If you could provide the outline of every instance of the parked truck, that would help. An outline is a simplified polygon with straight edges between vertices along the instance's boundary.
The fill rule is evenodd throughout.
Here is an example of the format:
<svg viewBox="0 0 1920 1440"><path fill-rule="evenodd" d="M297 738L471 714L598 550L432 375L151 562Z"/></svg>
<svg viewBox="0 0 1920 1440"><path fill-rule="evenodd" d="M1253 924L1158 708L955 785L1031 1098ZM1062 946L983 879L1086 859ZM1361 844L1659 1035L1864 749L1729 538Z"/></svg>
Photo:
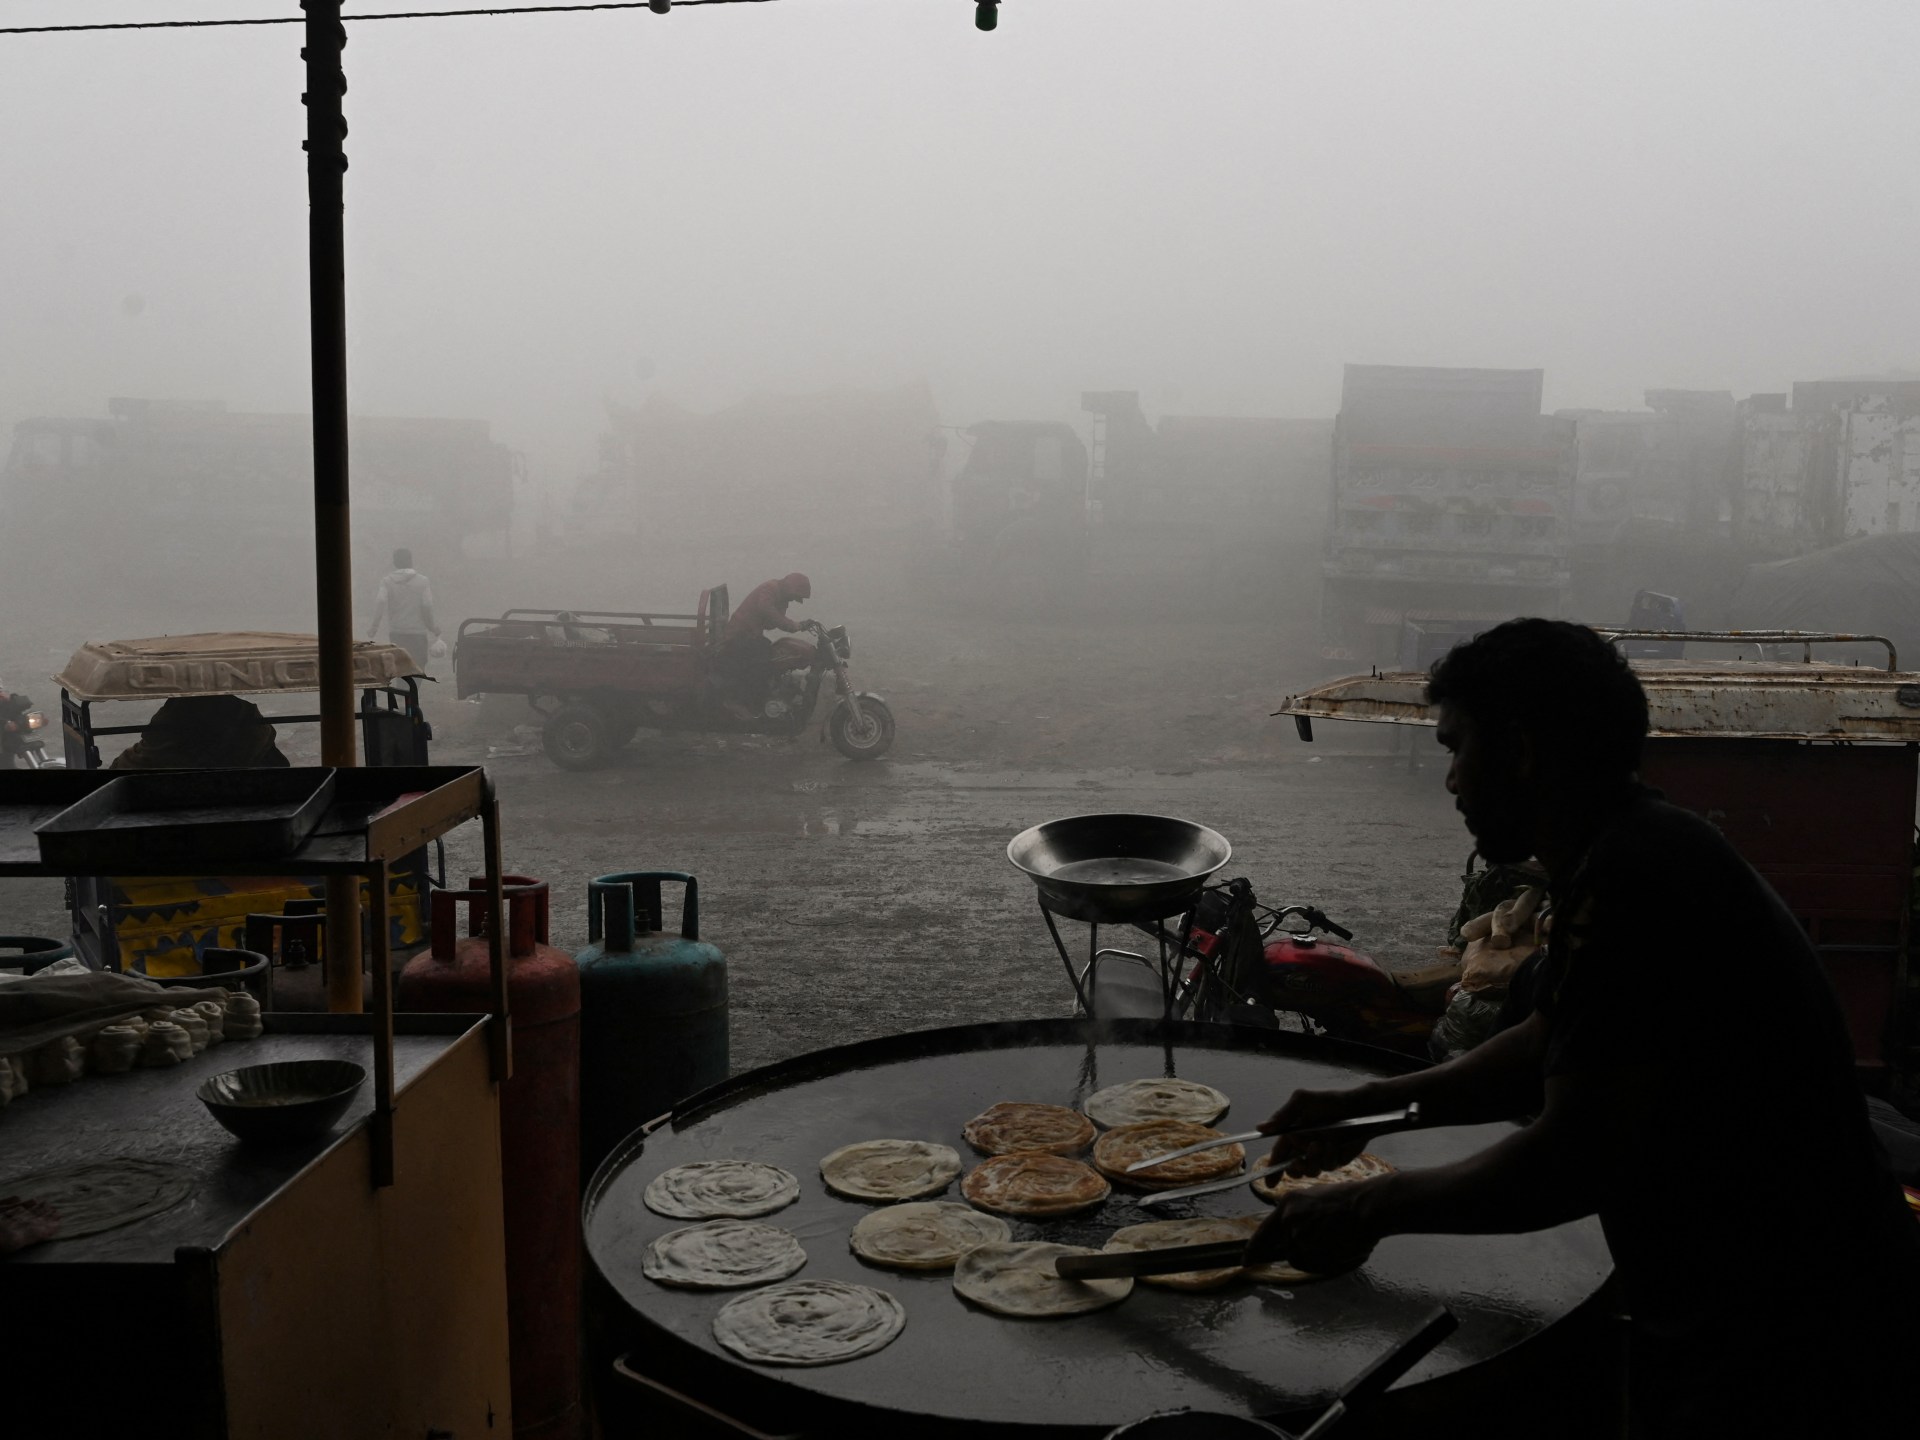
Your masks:
<svg viewBox="0 0 1920 1440"><path fill-rule="evenodd" d="M1398 663L1409 628L1478 627L1521 613L1564 613L1572 583L1570 522L1575 466L1575 422L1541 414L1543 371L1347 365L1334 433L1321 611L1323 653L1329 658L1392 665Z"/></svg>

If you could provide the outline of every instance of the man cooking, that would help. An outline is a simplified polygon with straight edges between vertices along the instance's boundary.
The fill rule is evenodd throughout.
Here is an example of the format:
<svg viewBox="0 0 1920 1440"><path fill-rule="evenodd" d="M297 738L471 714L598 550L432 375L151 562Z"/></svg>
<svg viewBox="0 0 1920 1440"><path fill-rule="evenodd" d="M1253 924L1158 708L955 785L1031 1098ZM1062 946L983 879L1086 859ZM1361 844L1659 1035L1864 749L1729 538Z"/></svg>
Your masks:
<svg viewBox="0 0 1920 1440"><path fill-rule="evenodd" d="M795 571L781 578L767 581L756 587L731 613L716 655L717 666L733 695L727 706L743 717L751 713L740 698L757 702L766 688L775 649L765 632L776 629L791 635L805 628L802 622L793 619L786 614L789 604L804 602L811 597L810 581L805 575Z"/></svg>
<svg viewBox="0 0 1920 1440"><path fill-rule="evenodd" d="M1495 1233L1543 1229L1593 1213L1601 1218L1630 1314L1629 1404L1646 1435L1888 1435L1920 1334L1920 1231L1885 1169L1868 1123L1840 1010L1806 934L1779 899L1706 820L1667 804L1634 778L1649 721L1645 695L1619 652L1589 628L1528 618L1506 623L1456 648L1433 668L1427 692L1452 761L1446 782L1482 855L1495 864L1536 857L1548 871L1555 917L1534 1015L1453 1062L1344 1091L1297 1091L1262 1128L1269 1133L1421 1102L1428 1124L1470 1124L1532 1116L1526 1127L1452 1165L1287 1193L1255 1237L1252 1256L1285 1259L1307 1270L1336 1268L1398 1233ZM1361 1147L1278 1139L1273 1156L1310 1175L1346 1163Z"/></svg>

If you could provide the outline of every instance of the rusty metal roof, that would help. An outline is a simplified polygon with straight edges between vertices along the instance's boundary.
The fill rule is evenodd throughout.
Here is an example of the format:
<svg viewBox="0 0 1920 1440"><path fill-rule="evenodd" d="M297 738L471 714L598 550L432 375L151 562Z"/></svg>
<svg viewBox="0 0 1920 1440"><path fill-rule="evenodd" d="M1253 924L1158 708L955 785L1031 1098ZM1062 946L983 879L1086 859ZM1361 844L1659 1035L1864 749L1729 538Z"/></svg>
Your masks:
<svg viewBox="0 0 1920 1440"><path fill-rule="evenodd" d="M267 632L222 632L114 641L91 641L79 648L54 680L73 698L87 701L157 699L181 696L315 692L318 688L318 645L314 635ZM353 682L356 688L383 685L422 672L401 646L368 642L354 645Z"/></svg>
<svg viewBox="0 0 1920 1440"><path fill-rule="evenodd" d="M1648 695L1652 735L1663 736L1920 743L1920 674L1848 665L1742 661L1717 662L1638 660L1631 663ZM1345 677L1286 698L1277 714L1316 719L1433 726L1438 718L1423 698L1427 676L1421 672L1385 672Z"/></svg>

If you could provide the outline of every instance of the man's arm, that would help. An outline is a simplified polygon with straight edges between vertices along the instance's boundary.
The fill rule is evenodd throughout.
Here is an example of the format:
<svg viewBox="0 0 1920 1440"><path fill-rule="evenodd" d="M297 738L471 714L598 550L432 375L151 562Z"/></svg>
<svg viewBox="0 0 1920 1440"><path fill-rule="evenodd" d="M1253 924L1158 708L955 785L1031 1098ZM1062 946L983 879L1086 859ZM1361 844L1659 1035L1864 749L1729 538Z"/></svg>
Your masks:
<svg viewBox="0 0 1920 1440"><path fill-rule="evenodd" d="M1296 1190L1284 1196L1249 1247L1249 1260L1283 1258L1308 1271L1339 1269L1364 1256L1381 1238L1400 1233L1493 1234L1540 1230L1592 1213L1598 1207L1593 1157L1604 1152L1589 1133L1592 1115L1584 1080L1561 1074L1546 1081L1544 1108L1532 1124L1471 1156L1447 1166L1397 1172L1372 1180Z"/></svg>
<svg viewBox="0 0 1920 1440"><path fill-rule="evenodd" d="M1501 1032L1461 1057L1425 1070L1371 1082L1343 1091L1298 1091L1260 1128L1268 1134L1296 1126L1321 1124L1421 1103L1424 1125L1474 1124L1513 1118L1541 1108L1541 1067L1548 1031L1545 1017L1536 1013L1526 1021ZM1297 1171L1310 1174L1348 1162L1364 1147L1365 1141L1318 1142L1281 1136L1274 1147L1273 1160L1298 1160Z"/></svg>

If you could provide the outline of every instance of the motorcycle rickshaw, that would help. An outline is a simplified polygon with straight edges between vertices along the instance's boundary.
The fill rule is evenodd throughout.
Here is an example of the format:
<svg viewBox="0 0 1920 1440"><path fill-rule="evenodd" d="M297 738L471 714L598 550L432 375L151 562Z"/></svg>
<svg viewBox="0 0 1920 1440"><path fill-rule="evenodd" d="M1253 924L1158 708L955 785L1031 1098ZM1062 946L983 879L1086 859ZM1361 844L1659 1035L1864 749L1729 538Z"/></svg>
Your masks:
<svg viewBox="0 0 1920 1440"><path fill-rule="evenodd" d="M311 635L239 631L89 643L78 649L57 677L67 766L74 769L103 769L100 738L146 733L144 720L102 725L96 707L204 696L267 697L314 696L318 688L318 641ZM281 913L324 896L322 880L295 876L174 879L89 875L68 882L76 954L87 966L167 977L198 973L203 950L243 948L247 915ZM405 649L392 644L360 643L352 654L363 765L426 765L431 730L419 703L419 668ZM389 944L396 951L427 941L429 866L424 848L394 866L388 892ZM318 724L320 717L312 702L301 711L261 712L281 738L289 725Z"/></svg>

